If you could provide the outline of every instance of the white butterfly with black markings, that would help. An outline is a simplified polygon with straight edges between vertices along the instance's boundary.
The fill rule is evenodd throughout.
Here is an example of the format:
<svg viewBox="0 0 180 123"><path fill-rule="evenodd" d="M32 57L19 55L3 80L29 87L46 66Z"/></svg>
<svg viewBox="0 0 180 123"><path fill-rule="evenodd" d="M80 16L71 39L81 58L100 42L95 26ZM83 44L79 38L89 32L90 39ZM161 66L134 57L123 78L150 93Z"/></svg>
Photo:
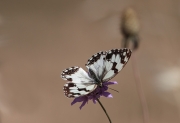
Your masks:
<svg viewBox="0 0 180 123"><path fill-rule="evenodd" d="M88 72L84 71L81 67L76 67L78 66L68 68L64 70L61 74L61 78L68 81L64 86L64 95L70 98L74 98L86 95L90 93L95 90L98 86L101 87L103 82L107 82L108 81L118 74L126 64L128 61L132 53L130 49L123 48L125 49L114 49L107 51L103 51L93 55L88 61L86 65Z"/></svg>

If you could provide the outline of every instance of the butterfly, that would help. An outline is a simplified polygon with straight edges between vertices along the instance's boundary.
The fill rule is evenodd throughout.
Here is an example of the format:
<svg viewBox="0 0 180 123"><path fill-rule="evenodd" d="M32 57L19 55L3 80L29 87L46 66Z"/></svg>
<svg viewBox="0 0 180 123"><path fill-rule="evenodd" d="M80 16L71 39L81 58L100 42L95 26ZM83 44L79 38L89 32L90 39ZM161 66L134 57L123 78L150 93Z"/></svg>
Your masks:
<svg viewBox="0 0 180 123"><path fill-rule="evenodd" d="M64 89L64 94L69 98L74 98L86 95L94 91L97 87L101 87L103 82L107 82L118 74L126 64L128 61L131 55L132 51L129 49L123 48L125 49L114 49L107 51L99 51L101 52L95 54L89 59L85 65L87 67L88 71L89 72L84 71L81 67L78 67L76 66L65 69L61 74L61 78L68 81L64 86L63 91Z"/></svg>

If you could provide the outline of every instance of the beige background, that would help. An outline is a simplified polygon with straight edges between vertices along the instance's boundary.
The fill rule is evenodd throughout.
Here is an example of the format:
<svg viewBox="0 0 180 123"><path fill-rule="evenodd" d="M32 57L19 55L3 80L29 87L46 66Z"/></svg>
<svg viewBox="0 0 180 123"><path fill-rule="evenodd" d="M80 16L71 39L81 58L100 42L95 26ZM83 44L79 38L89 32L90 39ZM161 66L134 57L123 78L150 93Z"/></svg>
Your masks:
<svg viewBox="0 0 180 123"><path fill-rule="evenodd" d="M67 99L63 94L63 86L65 82L60 78L60 74L63 69L76 65L85 68L84 65L90 56L97 52L114 48L119 48L122 37L119 31L120 17L123 10L127 7L132 6L137 12L140 20L141 28L140 36L141 40L140 47L137 52L137 59L142 82L149 109L150 123L180 123L180 58L180 0L125 0L54 0L47 0L41 1L31 0L1 0L0 3L0 122L3 123L93 123L109 123L99 104L95 105L90 101L81 111L79 109L80 103L70 107L71 99ZM112 91L114 98L112 99L102 98L102 101L112 119L113 123L143 123L142 108L139 99L134 79L132 68L132 59L119 75L112 79L120 83L112 88L119 90L120 94Z"/></svg>

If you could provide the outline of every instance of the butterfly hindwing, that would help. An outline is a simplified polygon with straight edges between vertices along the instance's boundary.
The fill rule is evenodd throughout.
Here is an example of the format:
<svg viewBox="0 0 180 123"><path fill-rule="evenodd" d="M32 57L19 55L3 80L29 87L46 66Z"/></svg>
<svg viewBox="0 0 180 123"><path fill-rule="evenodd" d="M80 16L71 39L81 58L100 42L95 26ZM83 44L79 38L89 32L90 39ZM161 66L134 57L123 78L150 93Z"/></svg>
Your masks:
<svg viewBox="0 0 180 123"><path fill-rule="evenodd" d="M64 91L65 96L69 97L70 98L74 98L86 95L90 93L91 92L96 89L97 85L96 84L88 83L90 84L86 83L87 84L83 83L75 83L69 82L65 84L63 89Z"/></svg>

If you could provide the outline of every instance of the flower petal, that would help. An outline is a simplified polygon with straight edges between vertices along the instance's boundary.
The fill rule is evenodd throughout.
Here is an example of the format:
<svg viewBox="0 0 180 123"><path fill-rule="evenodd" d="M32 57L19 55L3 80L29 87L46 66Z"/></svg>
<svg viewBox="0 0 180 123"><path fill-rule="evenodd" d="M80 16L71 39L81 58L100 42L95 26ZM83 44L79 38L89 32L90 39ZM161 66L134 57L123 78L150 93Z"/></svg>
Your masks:
<svg viewBox="0 0 180 123"><path fill-rule="evenodd" d="M84 99L80 97L75 98L72 102L71 105L73 105L78 102L82 102Z"/></svg>
<svg viewBox="0 0 180 123"><path fill-rule="evenodd" d="M102 92L107 91L105 90L109 90L108 89L107 85L103 85L103 87L101 89Z"/></svg>
<svg viewBox="0 0 180 123"><path fill-rule="evenodd" d="M78 102L79 102L77 98L76 97L73 101L72 103L71 101L71 105L73 105Z"/></svg>
<svg viewBox="0 0 180 123"><path fill-rule="evenodd" d="M97 99L93 98L93 103L96 104L96 100Z"/></svg>
<svg viewBox="0 0 180 123"><path fill-rule="evenodd" d="M78 102L81 102L88 99L87 98L86 96L81 96L83 97L79 97L75 98L71 104L72 105L73 105Z"/></svg>
<svg viewBox="0 0 180 123"><path fill-rule="evenodd" d="M80 111L84 105L88 102L88 98L86 101L85 99L79 108L80 108Z"/></svg>
<svg viewBox="0 0 180 123"><path fill-rule="evenodd" d="M115 81L111 81L113 82L105 82L104 85L108 85L119 84Z"/></svg>
<svg viewBox="0 0 180 123"><path fill-rule="evenodd" d="M103 94L102 95L108 98L113 98L112 94L108 92L103 92Z"/></svg>

